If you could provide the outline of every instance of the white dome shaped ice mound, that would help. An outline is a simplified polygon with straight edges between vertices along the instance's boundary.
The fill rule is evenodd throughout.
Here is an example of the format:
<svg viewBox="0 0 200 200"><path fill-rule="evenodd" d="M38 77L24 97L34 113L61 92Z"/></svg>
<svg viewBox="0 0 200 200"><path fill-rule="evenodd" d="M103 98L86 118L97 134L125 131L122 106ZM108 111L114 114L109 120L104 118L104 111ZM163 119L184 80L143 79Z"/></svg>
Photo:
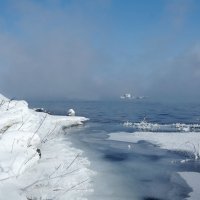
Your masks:
<svg viewBox="0 0 200 200"><path fill-rule="evenodd" d="M73 109L69 109L67 113L68 116L75 116L75 111Z"/></svg>

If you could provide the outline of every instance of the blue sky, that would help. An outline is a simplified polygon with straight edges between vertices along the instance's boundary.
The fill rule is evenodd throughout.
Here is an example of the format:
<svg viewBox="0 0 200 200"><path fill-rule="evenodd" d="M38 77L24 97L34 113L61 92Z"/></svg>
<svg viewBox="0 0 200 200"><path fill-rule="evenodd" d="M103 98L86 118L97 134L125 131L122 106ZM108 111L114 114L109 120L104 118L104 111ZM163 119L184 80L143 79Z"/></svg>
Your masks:
<svg viewBox="0 0 200 200"><path fill-rule="evenodd" d="M65 99L69 98L90 99L114 99L119 97L122 93L129 92L139 95L145 95L157 100L190 101L200 101L200 95L197 91L200 86L200 1L196 0L96 0L33 0L27 1L1 0L0 5L0 92L10 97L30 99Z"/></svg>

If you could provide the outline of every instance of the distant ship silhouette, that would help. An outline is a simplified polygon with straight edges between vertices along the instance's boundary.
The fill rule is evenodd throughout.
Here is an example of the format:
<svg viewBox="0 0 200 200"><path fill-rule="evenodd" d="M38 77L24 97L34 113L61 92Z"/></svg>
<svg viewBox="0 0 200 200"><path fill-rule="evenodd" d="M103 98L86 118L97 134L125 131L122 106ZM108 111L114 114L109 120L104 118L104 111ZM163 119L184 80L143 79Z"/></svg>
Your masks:
<svg viewBox="0 0 200 200"><path fill-rule="evenodd" d="M129 93L127 93L123 94L121 97L120 95L120 99L144 99L148 97L144 96L133 96L133 95Z"/></svg>

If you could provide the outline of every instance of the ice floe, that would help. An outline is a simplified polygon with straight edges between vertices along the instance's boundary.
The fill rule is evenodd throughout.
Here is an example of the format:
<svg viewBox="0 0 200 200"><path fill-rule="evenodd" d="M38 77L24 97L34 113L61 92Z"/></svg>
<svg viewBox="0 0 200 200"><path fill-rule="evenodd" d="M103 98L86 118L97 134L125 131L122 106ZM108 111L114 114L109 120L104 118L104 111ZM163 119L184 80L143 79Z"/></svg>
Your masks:
<svg viewBox="0 0 200 200"><path fill-rule="evenodd" d="M109 140L114 140L118 141L131 142L136 143L140 141L148 141L157 145L165 149L173 150L188 151L194 154L195 158L196 159L200 159L200 132L183 132L185 133L177 132L135 132L131 133L123 132L117 132L115 133L110 133L109 136Z"/></svg>
<svg viewBox="0 0 200 200"><path fill-rule="evenodd" d="M165 149L179 151L183 151L190 152L193 156L192 160L198 160L199 162L200 156L200 132L135 132L131 133L123 132L117 132L115 133L110 133L108 139L110 140L121 141L125 142L136 143L140 141L147 141L157 145ZM199 191L200 191L199 183L198 183L200 179L200 173L192 172L180 172L179 175L184 179L185 179L189 186L194 190L190 193L190 197L187 199L194 200L198 199L200 195ZM192 159L185 159L187 160L182 160L181 164L182 163L186 162Z"/></svg>
<svg viewBox="0 0 200 200"><path fill-rule="evenodd" d="M123 123L123 126L126 127L131 127L136 129L140 131L168 131L185 132L199 132L200 130L200 124L188 124L180 123L166 124L150 123L145 120L140 121L142 122L130 122L128 121Z"/></svg>

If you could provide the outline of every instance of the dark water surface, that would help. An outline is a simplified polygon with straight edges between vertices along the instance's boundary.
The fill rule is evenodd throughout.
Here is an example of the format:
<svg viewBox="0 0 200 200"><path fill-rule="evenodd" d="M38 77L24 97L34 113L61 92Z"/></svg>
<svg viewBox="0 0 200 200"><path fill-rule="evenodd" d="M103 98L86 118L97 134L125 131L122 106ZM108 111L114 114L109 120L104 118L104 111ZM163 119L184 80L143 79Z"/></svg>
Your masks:
<svg viewBox="0 0 200 200"><path fill-rule="evenodd" d="M68 109L72 108L76 111L76 115L84 116L91 119L83 126L71 128L69 132L74 134L67 135L72 141L74 146L82 149L91 162L91 169L97 172L93 182L94 186L94 193L88 198L92 200L173 200L185 199L191 190L185 182L177 173L183 171L193 171L200 172L200 166L198 162L181 163L178 161L188 158L189 154L182 152L169 151L161 149L157 146L144 141L139 142L135 144L107 140L109 133L122 131L125 132L134 132L134 128L123 127L123 123L127 121L136 122L140 122L145 117L148 122L163 124L181 123L192 124L200 124L200 105L196 104L168 104L154 103L146 101L129 101L119 102L93 101L68 101L64 102L32 102L31 107L43 107L54 114L66 115Z"/></svg>

